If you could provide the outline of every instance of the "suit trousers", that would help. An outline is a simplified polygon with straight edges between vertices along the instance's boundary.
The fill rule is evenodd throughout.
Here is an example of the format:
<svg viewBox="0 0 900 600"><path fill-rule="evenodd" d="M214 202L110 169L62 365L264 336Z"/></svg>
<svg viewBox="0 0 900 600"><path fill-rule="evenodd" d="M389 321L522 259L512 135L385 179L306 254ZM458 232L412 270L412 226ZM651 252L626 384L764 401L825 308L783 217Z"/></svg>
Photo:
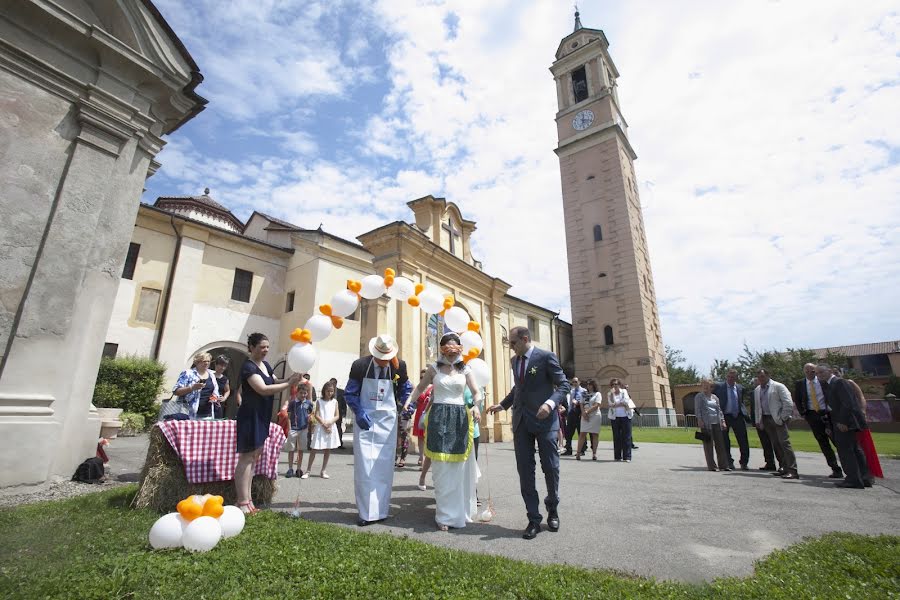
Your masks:
<svg viewBox="0 0 900 600"><path fill-rule="evenodd" d="M831 447L831 441L826 431L831 427L829 420L828 413L823 411L819 413L812 410L807 410L804 416L822 452L826 459L828 466L834 471L841 471L841 468L837 461L835 454Z"/></svg>
<svg viewBox="0 0 900 600"><path fill-rule="evenodd" d="M539 498L536 486L534 448L536 442L547 489L545 500L545 506L550 514L556 513L559 501L559 469L560 461L557 446L558 431L530 432L523 422L513 433L514 447L522 497L525 503L529 523L540 524L543 519L539 506Z"/></svg>
<svg viewBox="0 0 900 600"><path fill-rule="evenodd" d="M770 466L774 468L776 467L776 458L773 446L765 430L760 428L756 428L757 434L763 451L765 466ZM780 461L780 457L778 457L779 463Z"/></svg>
<svg viewBox="0 0 900 600"><path fill-rule="evenodd" d="M854 486L861 487L868 481L872 479L865 456L857 440L857 431L840 432L836 427L832 430L845 475L844 481Z"/></svg>
<svg viewBox="0 0 900 600"><path fill-rule="evenodd" d="M729 467L728 459L728 455L725 449L725 444L722 430L720 424L715 424L704 430L710 433L710 440L703 440L703 445L704 453L708 469L714 471L716 470L717 464L713 456L714 448L718 461L718 469L724 469Z"/></svg>
<svg viewBox="0 0 900 600"><path fill-rule="evenodd" d="M610 421L613 435L614 455L615 460L631 460L632 456L632 421L627 417L617 417Z"/></svg>
<svg viewBox="0 0 900 600"><path fill-rule="evenodd" d="M784 424L780 425L776 424L773 418L768 415L763 415L762 420L765 430L772 444L776 454L779 458L781 470L788 473L797 474L797 467L796 458L790 442L788 427Z"/></svg>
<svg viewBox="0 0 900 600"><path fill-rule="evenodd" d="M567 453L572 451L572 439L576 432L580 433L581 411L571 411L567 413L566 424L566 440L565 449Z"/></svg>
<svg viewBox="0 0 900 600"><path fill-rule="evenodd" d="M725 421L729 431L724 433L724 444L730 467L733 467L734 461L731 455L731 449L730 436L733 432L740 450L739 464L743 466L747 466L749 461L749 444L747 434L746 423L742 415L738 414L737 416L725 415Z"/></svg>

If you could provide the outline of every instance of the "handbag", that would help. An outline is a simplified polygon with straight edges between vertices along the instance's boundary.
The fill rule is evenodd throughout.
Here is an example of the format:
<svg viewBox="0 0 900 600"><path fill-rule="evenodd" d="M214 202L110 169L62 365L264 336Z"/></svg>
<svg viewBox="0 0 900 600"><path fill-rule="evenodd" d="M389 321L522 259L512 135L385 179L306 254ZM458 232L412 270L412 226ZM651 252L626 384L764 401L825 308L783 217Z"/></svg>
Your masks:
<svg viewBox="0 0 900 600"><path fill-rule="evenodd" d="M695 432L695 439L702 441L711 441L711 436L709 430L702 429Z"/></svg>
<svg viewBox="0 0 900 600"><path fill-rule="evenodd" d="M175 415L189 415L189 406L184 400L173 394L169 399L162 402L161 405L158 417L158 421L166 420L167 417L171 418Z"/></svg>

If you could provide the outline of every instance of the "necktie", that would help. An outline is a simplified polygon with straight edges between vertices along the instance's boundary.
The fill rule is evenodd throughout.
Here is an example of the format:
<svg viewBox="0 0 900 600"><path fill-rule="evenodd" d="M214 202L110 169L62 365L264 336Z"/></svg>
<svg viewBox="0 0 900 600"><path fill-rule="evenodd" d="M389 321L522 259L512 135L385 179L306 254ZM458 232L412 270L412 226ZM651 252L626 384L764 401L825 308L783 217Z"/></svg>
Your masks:
<svg viewBox="0 0 900 600"><path fill-rule="evenodd" d="M735 389L732 387L728 388L729 397L729 401L728 406L730 415L735 416L737 412L735 399L736 399Z"/></svg>
<svg viewBox="0 0 900 600"><path fill-rule="evenodd" d="M520 358L519 375L520 382L524 382L525 374L525 370L527 359L523 354Z"/></svg>
<svg viewBox="0 0 900 600"><path fill-rule="evenodd" d="M815 385L815 381L810 381L810 397L812 404L813 409L818 413L821 409L820 404L817 397Z"/></svg>

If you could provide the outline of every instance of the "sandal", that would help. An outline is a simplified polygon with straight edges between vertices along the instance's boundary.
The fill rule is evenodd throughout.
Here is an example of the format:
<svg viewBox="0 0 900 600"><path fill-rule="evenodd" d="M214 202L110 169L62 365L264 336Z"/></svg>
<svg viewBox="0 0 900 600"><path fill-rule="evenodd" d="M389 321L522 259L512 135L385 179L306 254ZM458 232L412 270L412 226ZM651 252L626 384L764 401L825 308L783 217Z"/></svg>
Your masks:
<svg viewBox="0 0 900 600"><path fill-rule="evenodd" d="M246 501L248 502L238 503L237 506L242 512L246 516L251 516L256 514L260 511L252 503L252 501Z"/></svg>
<svg viewBox="0 0 900 600"><path fill-rule="evenodd" d="M579 461L581 460L581 456L580 454L576 454L576 460Z"/></svg>
<svg viewBox="0 0 900 600"><path fill-rule="evenodd" d="M405 466L405 460L401 459L397 464L396 466L399 468L404 468Z"/></svg>
<svg viewBox="0 0 900 600"><path fill-rule="evenodd" d="M595 453L592 457L592 460L595 461L597 460L597 456Z"/></svg>
<svg viewBox="0 0 900 600"><path fill-rule="evenodd" d="M445 532L449 531L449 527L446 525L438 524L437 527L438 530L444 532Z"/></svg>

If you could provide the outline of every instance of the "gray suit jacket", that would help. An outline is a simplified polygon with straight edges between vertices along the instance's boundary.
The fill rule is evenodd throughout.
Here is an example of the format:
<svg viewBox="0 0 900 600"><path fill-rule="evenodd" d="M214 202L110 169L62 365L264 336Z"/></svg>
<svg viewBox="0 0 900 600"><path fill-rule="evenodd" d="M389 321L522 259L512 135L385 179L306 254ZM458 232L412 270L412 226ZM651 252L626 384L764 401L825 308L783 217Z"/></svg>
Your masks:
<svg viewBox="0 0 900 600"><path fill-rule="evenodd" d="M520 380L517 370L518 357L511 358L511 365L514 375L514 386L500 404L505 409L513 408L512 428L515 433L523 423L528 431L534 433L559 430L558 414L556 410L552 410L549 416L544 420L537 419L537 413L541 405L548 399L552 400L556 406L564 402L570 390L570 385L554 353L534 347L526 367L524 380Z"/></svg>

